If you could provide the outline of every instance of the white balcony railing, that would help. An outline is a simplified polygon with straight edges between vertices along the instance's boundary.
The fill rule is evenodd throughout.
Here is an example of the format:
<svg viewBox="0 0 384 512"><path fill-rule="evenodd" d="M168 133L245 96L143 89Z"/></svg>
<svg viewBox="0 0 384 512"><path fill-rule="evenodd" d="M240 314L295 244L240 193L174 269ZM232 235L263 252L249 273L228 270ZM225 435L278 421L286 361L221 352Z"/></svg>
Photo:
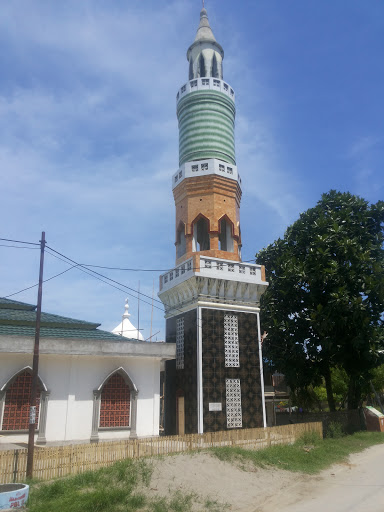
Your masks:
<svg viewBox="0 0 384 512"><path fill-rule="evenodd" d="M193 268L193 258L191 258L161 276L161 291L172 287L181 282L186 280L196 273L197 276L238 281L248 283L260 283L264 282L262 278L261 265L226 260L204 256L200 256L200 263L198 268Z"/></svg>

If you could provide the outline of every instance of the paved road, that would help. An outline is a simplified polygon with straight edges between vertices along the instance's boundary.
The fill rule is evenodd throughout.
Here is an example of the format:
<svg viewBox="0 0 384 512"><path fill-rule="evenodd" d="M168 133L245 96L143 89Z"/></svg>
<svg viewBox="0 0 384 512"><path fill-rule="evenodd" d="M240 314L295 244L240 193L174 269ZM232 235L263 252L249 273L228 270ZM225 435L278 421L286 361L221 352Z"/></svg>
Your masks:
<svg viewBox="0 0 384 512"><path fill-rule="evenodd" d="M297 483L300 488L296 502L285 507L282 502L278 512L384 512L384 444L372 447L359 454L352 455L349 460L350 464L334 466L329 470L323 472L318 482L308 483L307 489L304 483Z"/></svg>

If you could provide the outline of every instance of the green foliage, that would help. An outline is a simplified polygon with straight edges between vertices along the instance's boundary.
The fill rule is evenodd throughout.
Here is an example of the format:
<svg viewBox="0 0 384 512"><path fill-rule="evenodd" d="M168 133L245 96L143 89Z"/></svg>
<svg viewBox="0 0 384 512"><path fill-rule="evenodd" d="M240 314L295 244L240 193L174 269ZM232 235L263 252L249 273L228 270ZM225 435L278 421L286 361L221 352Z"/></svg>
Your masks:
<svg viewBox="0 0 384 512"><path fill-rule="evenodd" d="M383 393L384 391L384 364L376 368L372 371L372 382L375 388L378 393Z"/></svg>
<svg viewBox="0 0 384 512"><path fill-rule="evenodd" d="M333 464L341 462L347 458L351 453L359 452L370 446L384 443L384 438L382 433L378 432L360 432L355 434L336 439L328 439L322 440L316 436L310 439L302 438L292 445L280 445L274 446L261 450L247 450L236 447L227 447L213 448L212 451L219 459L236 464L242 464L246 462L252 462L255 466L265 468L272 467L295 472L302 472L310 474L315 474L319 472Z"/></svg>
<svg viewBox="0 0 384 512"><path fill-rule="evenodd" d="M363 389L370 377L371 371L380 364L379 349L383 348L384 260L383 240L384 202L370 205L364 200L348 193L332 191L324 195L315 207L301 214L299 219L287 229L284 238L277 240L257 255L257 262L265 265L270 286L262 297L262 329L269 333L264 348L264 356L274 363L275 368L285 374L292 389L321 386L325 379L328 400L332 409L334 400L332 386L331 368L342 368L348 377L348 404L351 409L358 406Z"/></svg>
<svg viewBox="0 0 384 512"><path fill-rule="evenodd" d="M330 422L330 423L327 428L326 438L330 438L339 439L345 435L343 427L341 423L339 422Z"/></svg>

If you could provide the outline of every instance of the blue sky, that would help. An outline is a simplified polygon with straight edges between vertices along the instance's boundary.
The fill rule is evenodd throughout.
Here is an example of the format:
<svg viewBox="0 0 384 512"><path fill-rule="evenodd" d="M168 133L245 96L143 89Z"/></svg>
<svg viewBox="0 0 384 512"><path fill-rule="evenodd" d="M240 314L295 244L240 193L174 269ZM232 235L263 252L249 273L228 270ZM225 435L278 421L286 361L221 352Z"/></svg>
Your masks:
<svg viewBox="0 0 384 512"><path fill-rule="evenodd" d="M174 208L170 179L178 164L178 131L175 110L176 91L187 80L186 50L195 37L201 4L198 0L114 0L68 0L60 2L45 0L2 0L0 11L0 212L2 221L0 237L37 242L43 229L50 246L80 263L126 268L167 269L174 265ZM321 194L333 188L357 194L372 202L383 199L384 183L384 3L380 0L338 0L333 2L270 0L251 1L205 0L213 33L225 49L224 78L236 90L236 153L243 186L241 213L244 260L250 260L259 249L276 240L302 211L315 205ZM120 322L125 298L129 297L133 323L137 326L137 299L73 269L43 286L43 310L101 323L109 331ZM37 283L39 251L0 247L0 296L5 296ZM99 271L130 287L151 296L153 284L157 293L159 272ZM68 265L46 254L45 279L67 269ZM150 332L151 305L140 303L140 325L146 338ZM152 326L158 340L164 338L164 318L157 302ZM11 298L36 304L36 287Z"/></svg>

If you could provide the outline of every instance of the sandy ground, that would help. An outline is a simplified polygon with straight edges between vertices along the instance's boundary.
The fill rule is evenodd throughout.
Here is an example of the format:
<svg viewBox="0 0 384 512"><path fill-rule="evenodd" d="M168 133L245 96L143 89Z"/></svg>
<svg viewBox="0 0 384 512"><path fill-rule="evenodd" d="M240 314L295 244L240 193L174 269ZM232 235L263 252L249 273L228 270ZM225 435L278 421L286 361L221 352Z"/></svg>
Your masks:
<svg viewBox="0 0 384 512"><path fill-rule="evenodd" d="M206 498L221 503L217 510L237 512L297 512L306 511L349 512L353 511L366 512L384 512L384 445L378 445L358 454L352 455L348 463L340 464L332 467L316 476L309 476L304 474L272 469L268 470L255 468L251 465L241 467L228 462L223 462L206 453L170 456L159 460L154 460L154 470L150 487L152 495L169 496L179 489L183 494L194 493L200 497L195 504L196 510L206 510L205 503Z"/></svg>

